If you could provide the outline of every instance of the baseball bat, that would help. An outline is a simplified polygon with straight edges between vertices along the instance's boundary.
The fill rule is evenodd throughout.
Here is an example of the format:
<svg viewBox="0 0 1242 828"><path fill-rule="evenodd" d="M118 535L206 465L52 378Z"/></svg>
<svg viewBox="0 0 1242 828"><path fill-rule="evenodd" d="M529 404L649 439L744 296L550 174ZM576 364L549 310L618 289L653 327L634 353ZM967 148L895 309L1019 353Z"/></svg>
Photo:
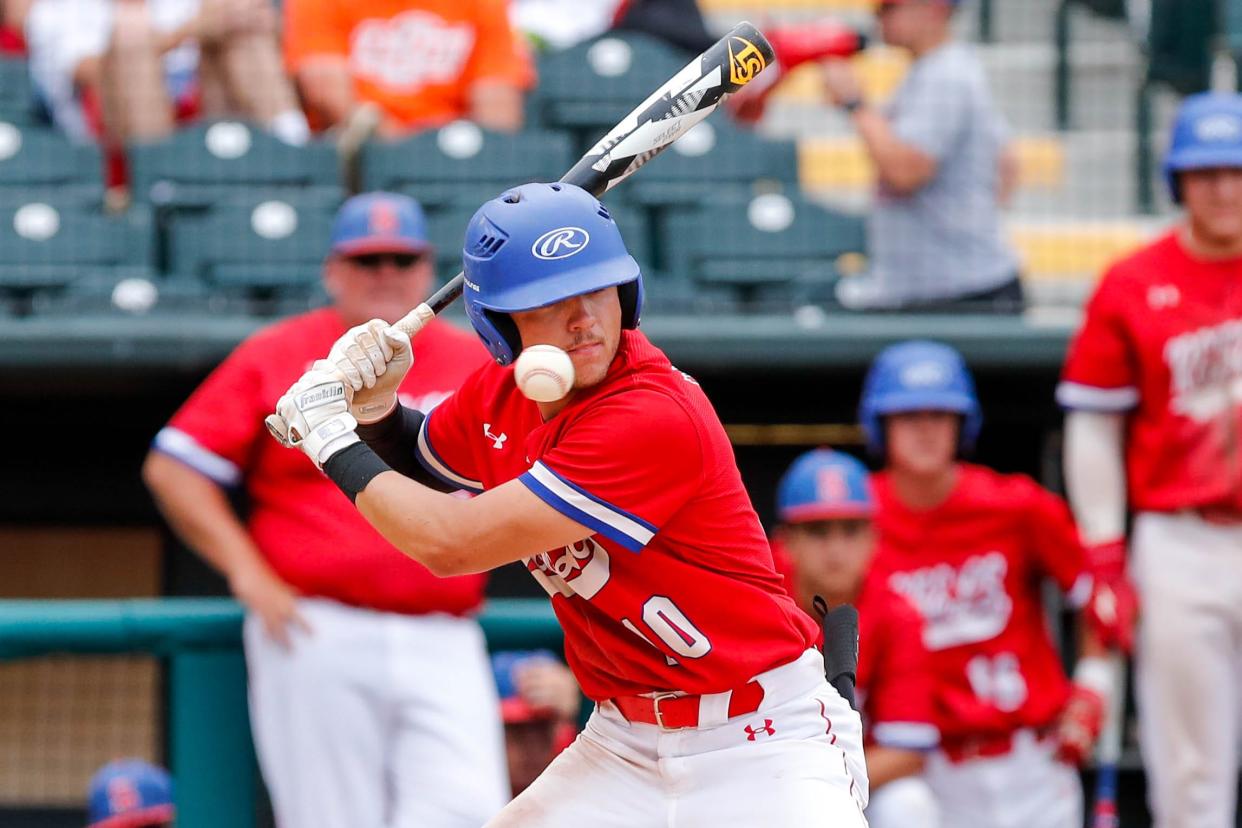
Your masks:
<svg viewBox="0 0 1242 828"><path fill-rule="evenodd" d="M859 639L858 612L852 604L842 604L829 610L817 596L817 606L823 605L824 610L821 621L824 639L823 650L825 665L825 678L849 704L856 711L855 688L857 672Z"/></svg>
<svg viewBox="0 0 1242 828"><path fill-rule="evenodd" d="M773 48L764 35L750 23L743 21L667 81L620 121L584 155L559 181L583 188L598 198L631 175L715 110L728 94L738 91L751 81L774 60ZM411 337L461 296L464 286L464 273L460 273L393 325ZM280 416L273 414L266 417L265 424L275 439L287 446L291 444Z"/></svg>
<svg viewBox="0 0 1242 828"><path fill-rule="evenodd" d="M714 111L726 95L741 90L773 61L774 52L766 37L750 23L743 21L667 81L620 121L581 158L559 181L581 187L598 198L632 174ZM464 274L460 273L393 326L412 336L459 297L464 287Z"/></svg>
<svg viewBox="0 0 1242 828"><path fill-rule="evenodd" d="M1120 655L1115 654L1108 657L1113 673L1113 697L1107 701L1109 705L1097 749L1097 771L1090 828L1118 828L1120 822L1117 805L1117 775L1122 743L1126 689L1126 677L1124 661Z"/></svg>

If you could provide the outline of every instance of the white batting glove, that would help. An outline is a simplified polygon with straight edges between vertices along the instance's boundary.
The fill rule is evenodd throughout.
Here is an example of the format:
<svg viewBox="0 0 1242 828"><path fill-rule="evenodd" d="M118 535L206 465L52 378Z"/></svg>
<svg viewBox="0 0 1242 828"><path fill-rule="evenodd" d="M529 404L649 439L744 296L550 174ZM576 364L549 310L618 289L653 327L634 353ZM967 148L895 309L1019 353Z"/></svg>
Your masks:
<svg viewBox="0 0 1242 828"><path fill-rule="evenodd" d="M321 469L330 457L359 440L354 431L357 424L348 409L346 385L336 374L331 363L320 359L278 400L275 417L269 417L268 424L274 435L287 446L300 449Z"/></svg>
<svg viewBox="0 0 1242 828"><path fill-rule="evenodd" d="M362 325L353 327L335 342L326 358L348 384L351 393L349 411L359 423L366 424L381 420L393 410L397 403L397 390L412 365L413 355L408 336L382 320L374 319Z"/></svg>

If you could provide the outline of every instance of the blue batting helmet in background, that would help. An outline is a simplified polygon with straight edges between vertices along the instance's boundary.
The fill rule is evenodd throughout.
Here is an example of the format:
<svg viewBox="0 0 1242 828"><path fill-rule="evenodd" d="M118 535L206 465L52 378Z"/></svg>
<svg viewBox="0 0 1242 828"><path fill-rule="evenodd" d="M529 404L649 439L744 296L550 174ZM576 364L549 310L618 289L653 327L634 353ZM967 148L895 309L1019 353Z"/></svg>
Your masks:
<svg viewBox="0 0 1242 828"><path fill-rule="evenodd" d="M538 650L512 650L500 651L492 655L492 666L501 705L502 720L507 724L519 723L554 718L556 712L549 708L539 708L532 706L517 690L516 675L525 665L544 663L560 664L559 659L550 650L540 649Z"/></svg>
<svg viewBox="0 0 1242 828"><path fill-rule="evenodd" d="M91 778L88 797L89 819L88 828L135 828L168 824L175 818L172 781L166 770L137 759L113 761L101 769Z"/></svg>
<svg viewBox="0 0 1242 828"><path fill-rule="evenodd" d="M799 523L824 520L869 518L874 514L875 506L868 473L863 464L849 455L828 449L816 449L800 455L791 465L780 480L777 492L777 512L782 523Z"/></svg>
<svg viewBox="0 0 1242 828"><path fill-rule="evenodd" d="M624 329L638 327L644 293L639 266L628 252L615 221L601 202L581 188L565 183L538 183L519 186L484 204L474 215L466 230L463 255L465 283L464 296L467 314L474 328L498 363L504 365L513 361L522 348L518 331L509 314L550 305L562 300L617 285Z"/></svg>
<svg viewBox="0 0 1242 828"><path fill-rule="evenodd" d="M982 426L982 416L971 375L961 355L950 346L932 341L913 340L889 346L875 358L865 378L859 414L869 450L878 456L884 453L883 417L892 414L926 410L955 412L963 416L960 444L963 449L972 448Z"/></svg>
<svg viewBox="0 0 1242 828"><path fill-rule="evenodd" d="M1164 161L1164 172L1171 196L1176 203L1182 202L1177 173L1190 170L1224 167L1242 167L1242 95L1231 93L1202 93L1186 98L1179 111L1173 127L1169 148Z"/></svg>

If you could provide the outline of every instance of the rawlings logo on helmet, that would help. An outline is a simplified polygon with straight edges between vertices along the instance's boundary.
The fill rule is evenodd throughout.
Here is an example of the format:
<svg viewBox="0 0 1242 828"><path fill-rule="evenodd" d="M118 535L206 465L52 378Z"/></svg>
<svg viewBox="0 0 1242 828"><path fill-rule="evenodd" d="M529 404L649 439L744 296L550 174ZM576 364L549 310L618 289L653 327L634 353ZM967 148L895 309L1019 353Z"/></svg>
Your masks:
<svg viewBox="0 0 1242 828"><path fill-rule="evenodd" d="M1214 142L1237 141L1242 135L1242 120L1230 114L1216 114L1201 119L1194 126L1195 135L1201 142Z"/></svg>
<svg viewBox="0 0 1242 828"><path fill-rule="evenodd" d="M581 252L588 245L590 237L586 230L578 227L562 227L547 232L540 236L533 244L531 250L535 257L542 260L555 260L567 258Z"/></svg>

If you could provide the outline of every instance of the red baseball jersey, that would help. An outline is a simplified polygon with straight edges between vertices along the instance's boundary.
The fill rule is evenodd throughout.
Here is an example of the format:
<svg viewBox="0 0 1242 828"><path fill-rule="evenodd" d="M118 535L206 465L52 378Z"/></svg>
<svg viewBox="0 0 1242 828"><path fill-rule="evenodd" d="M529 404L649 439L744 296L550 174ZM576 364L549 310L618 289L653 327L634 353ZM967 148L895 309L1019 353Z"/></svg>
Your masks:
<svg viewBox="0 0 1242 828"><path fill-rule="evenodd" d="M853 604L859 615L859 647L856 677L856 700L863 720L865 744L912 750L930 750L940 742L934 702L935 683L930 659L922 639L923 620L910 602L890 588L880 577L868 576ZM778 571L784 576L787 592L796 599L796 566L780 545L774 542L772 548Z"/></svg>
<svg viewBox="0 0 1242 828"><path fill-rule="evenodd" d="M1067 594L1071 606L1081 606L1092 588L1077 532L1065 502L1023 475L1004 475L979 466L961 463L956 487L941 505L925 511L910 510L895 496L886 472L874 476L880 544L872 566L874 574L912 602L924 620L923 636L936 684L937 724L943 741L1005 733L1021 727L1041 727L1052 723L1068 697L1069 685L1049 632L1041 595L1042 579L1050 576Z"/></svg>
<svg viewBox="0 0 1242 828"><path fill-rule="evenodd" d="M323 309L290 318L256 332L214 370L156 437L153 447L174 457L226 487L244 485L250 504L247 526L252 537L277 574L304 595L325 597L361 607L404 613L445 612L459 614L475 609L481 601L486 578L478 575L441 580L394 548L358 513L352 503L302 453L282 448L268 433L262 421L288 387L348 329L333 310ZM489 359L478 339L437 320L412 340L416 362L399 389L404 403L424 410L447 397L468 374Z"/></svg>
<svg viewBox="0 0 1242 828"><path fill-rule="evenodd" d="M573 546L548 551L525 560L526 567L548 594L565 634L567 660L587 696L596 700L655 691L720 692L739 686L761 672L792 661L815 642L816 626L794 606L775 570L769 545L742 483L728 438L700 385L673 366L641 333L626 330L604 382L575 396L562 411L545 423L536 405L518 392L510 369L489 364L426 418L419 442L420 458L429 470L454 484L480 492L517 478L547 504L596 532Z"/></svg>
<svg viewBox="0 0 1242 828"><path fill-rule="evenodd" d="M1127 448L1129 502L1138 510L1169 511L1202 506L1242 507L1242 468L1238 448L1242 435L1242 313L1242 259L1218 262L1198 261L1188 254L1174 231L1114 265L1102 279L1088 305L1084 324L1072 343L1056 397L1065 408L1105 412L1130 412Z"/></svg>

